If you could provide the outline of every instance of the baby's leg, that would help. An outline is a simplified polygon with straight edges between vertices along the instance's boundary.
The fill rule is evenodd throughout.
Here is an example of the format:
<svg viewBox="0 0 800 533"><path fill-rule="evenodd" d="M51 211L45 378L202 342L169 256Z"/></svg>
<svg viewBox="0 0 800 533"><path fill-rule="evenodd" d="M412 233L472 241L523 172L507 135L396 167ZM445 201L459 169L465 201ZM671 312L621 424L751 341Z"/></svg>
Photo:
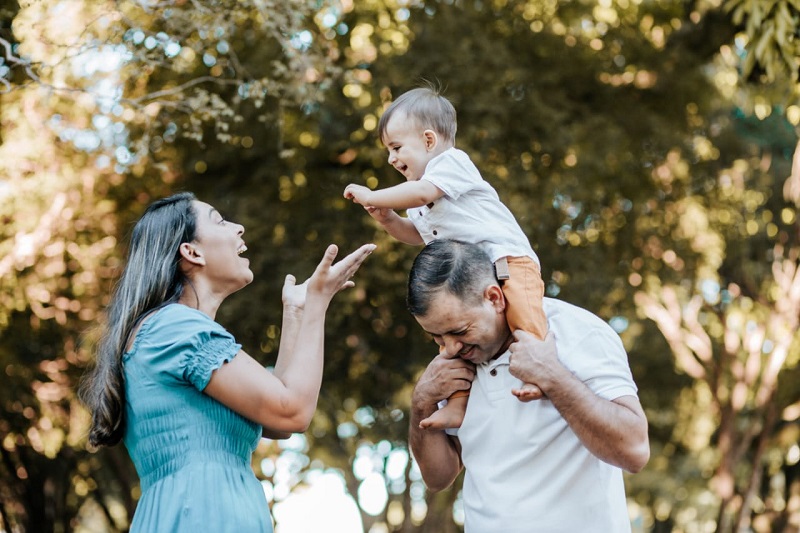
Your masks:
<svg viewBox="0 0 800 533"><path fill-rule="evenodd" d="M468 391L458 391L448 398L446 405L435 412L427 418L423 419L420 423L420 428L425 429L438 429L459 428L463 421L465 414L469 395ZM458 394L464 392L468 394Z"/></svg>
<svg viewBox="0 0 800 533"><path fill-rule="evenodd" d="M506 316L509 327L512 332L518 329L530 332L542 341L547 334L548 328L547 319L543 309L544 285L538 265L529 257L507 257L509 278L502 282L502 288L506 301ZM537 386L529 383L524 383L519 389L515 389L511 392L521 401L526 402L542 398L542 392Z"/></svg>

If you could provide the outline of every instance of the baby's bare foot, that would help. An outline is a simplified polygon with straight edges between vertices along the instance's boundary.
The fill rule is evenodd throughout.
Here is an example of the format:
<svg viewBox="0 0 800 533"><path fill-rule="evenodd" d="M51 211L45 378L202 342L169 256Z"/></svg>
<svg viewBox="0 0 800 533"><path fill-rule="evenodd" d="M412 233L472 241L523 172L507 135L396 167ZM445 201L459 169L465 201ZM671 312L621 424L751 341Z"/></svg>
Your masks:
<svg viewBox="0 0 800 533"><path fill-rule="evenodd" d="M468 396L462 396L462 397L450 399L446 405L432 414L432 415L420 422L420 428L425 429L438 429L459 428L463 421L465 414Z"/></svg>
<svg viewBox="0 0 800 533"><path fill-rule="evenodd" d="M531 384L525 383L521 388L512 390L512 393L516 396L518 400L524 402L528 402L540 399L544 397L542 391L536 386Z"/></svg>

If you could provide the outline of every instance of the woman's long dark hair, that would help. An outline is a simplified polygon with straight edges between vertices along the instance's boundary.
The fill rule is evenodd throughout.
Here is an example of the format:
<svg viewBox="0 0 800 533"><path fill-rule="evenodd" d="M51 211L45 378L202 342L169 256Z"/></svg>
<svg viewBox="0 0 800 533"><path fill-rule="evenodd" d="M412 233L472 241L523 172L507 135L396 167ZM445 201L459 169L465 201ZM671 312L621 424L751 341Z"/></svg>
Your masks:
<svg viewBox="0 0 800 533"><path fill-rule="evenodd" d="M124 433L125 395L122 358L132 332L140 320L151 311L180 298L187 280L180 268L180 244L194 240L196 236L196 216L192 203L195 197L192 193L184 192L156 201L150 205L133 229L127 262L106 312L106 323L96 349L96 364L88 373L81 387L80 396L91 412L92 420L89 436L90 445L97 446L118 444Z"/></svg>

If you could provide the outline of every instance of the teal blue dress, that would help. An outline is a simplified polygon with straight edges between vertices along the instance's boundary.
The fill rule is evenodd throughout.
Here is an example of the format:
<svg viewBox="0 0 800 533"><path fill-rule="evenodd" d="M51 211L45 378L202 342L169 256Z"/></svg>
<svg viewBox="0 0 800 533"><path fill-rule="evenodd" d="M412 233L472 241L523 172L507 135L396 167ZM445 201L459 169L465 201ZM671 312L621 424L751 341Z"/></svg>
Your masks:
<svg viewBox="0 0 800 533"><path fill-rule="evenodd" d="M213 371L232 359L240 349L232 335L202 312L179 304L170 304L150 316L140 328L129 351L123 357L126 401L124 442L139 475L142 493L131 525L131 532L272 532L272 523L263 488L251 468L251 458L261 436L261 426L241 416L202 392L208 383Z"/></svg>

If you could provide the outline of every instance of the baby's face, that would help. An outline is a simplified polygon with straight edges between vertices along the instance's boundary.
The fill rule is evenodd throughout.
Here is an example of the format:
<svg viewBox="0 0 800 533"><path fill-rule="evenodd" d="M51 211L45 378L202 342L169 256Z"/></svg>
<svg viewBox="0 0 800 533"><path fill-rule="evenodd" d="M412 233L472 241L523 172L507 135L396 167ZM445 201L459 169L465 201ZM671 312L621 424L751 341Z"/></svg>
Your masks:
<svg viewBox="0 0 800 533"><path fill-rule="evenodd" d="M388 122L382 139L389 152L388 163L401 173L409 181L415 181L421 178L429 161L438 154L434 149L436 145L431 146L430 142L426 139L425 130L418 125L415 120L411 119L404 113L395 113Z"/></svg>

